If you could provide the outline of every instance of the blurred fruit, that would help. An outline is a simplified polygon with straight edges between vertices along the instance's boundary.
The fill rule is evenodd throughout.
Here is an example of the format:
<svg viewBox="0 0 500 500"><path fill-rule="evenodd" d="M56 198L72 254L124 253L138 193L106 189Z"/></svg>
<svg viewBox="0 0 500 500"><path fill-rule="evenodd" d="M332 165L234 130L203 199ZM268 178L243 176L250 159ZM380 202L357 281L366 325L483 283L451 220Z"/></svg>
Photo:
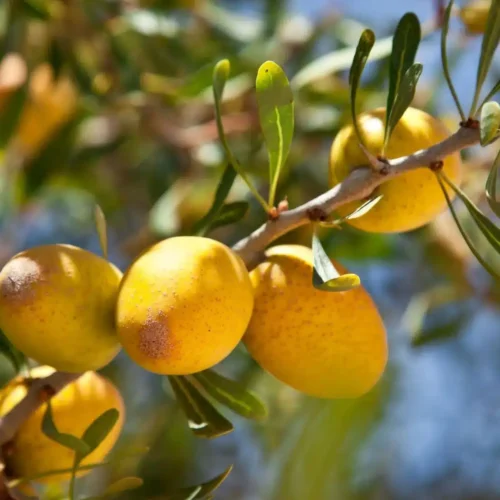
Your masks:
<svg viewBox="0 0 500 500"><path fill-rule="evenodd" d="M9 53L3 57L3 58L0 62L0 110L2 110L12 93L24 84L27 74L27 69L24 59L19 55L15 53Z"/></svg>
<svg viewBox="0 0 500 500"><path fill-rule="evenodd" d="M298 390L313 396L325 398L353 398L363 395L373 387L382 375L387 362L388 350L384 325L376 307L368 293L361 287L345 292L326 292L315 289L312 284L312 252L309 248L297 245L280 245L266 251L266 260L249 274L255 291L255 304L251 321L243 340L252 357L267 371L283 382ZM340 273L347 272L339 264L334 263Z"/></svg>
<svg viewBox="0 0 500 500"><path fill-rule="evenodd" d="M473 0L460 9L460 18L468 34L479 35L484 33L487 21L489 10L491 6L491 0Z"/></svg>
<svg viewBox="0 0 500 500"><path fill-rule="evenodd" d="M251 284L244 263L232 250L221 243L208 238L189 236L181 236L165 240L149 248L133 263L124 276L118 297L117 312L117 323L118 333L123 346L133 360L146 369L156 373L169 374L189 374L209 368L224 359L238 344L249 322L253 306L253 296Z"/></svg>
<svg viewBox="0 0 500 500"><path fill-rule="evenodd" d="M121 432L124 420L124 403L118 390L110 381L93 372L87 372L56 394L51 400L53 419L58 431L81 437L90 424L104 412L114 408L120 412L119 419L109 434L93 452L81 462L81 465L101 462L113 447ZM13 477L29 477L60 469L67 469L73 466L75 452L57 443L42 433L42 421L47 408L46 403L32 413L21 426L11 444L7 458L8 473ZM0 415L4 415L23 399L27 392L30 380L17 378L0 390ZM40 366L31 371L33 378L44 378L55 372L53 368L46 366ZM70 479L70 472L47 477L39 480L41 482L57 482ZM81 471L78 475L84 475L90 471Z"/></svg>
<svg viewBox="0 0 500 500"><path fill-rule="evenodd" d="M434 173L430 169L422 168L401 175L379 186L377 192L382 198L371 210L361 217L350 220L349 224L365 231L381 233L403 232L418 228L428 223L446 208L447 204ZM386 157L390 159L407 156L419 150L427 148L449 137L450 133L442 123L425 112L410 107L395 127L386 150ZM353 127L350 125L343 128L337 135L332 145L330 157L329 180L330 186L336 185L348 176L354 168L369 164L365 155L359 146L357 137ZM384 139L385 109L381 108L360 115L359 122L368 150L375 155L380 155ZM461 162L459 152L445 158L443 169L447 176L457 184L460 180L460 170ZM343 206L338 211L342 217L351 213L364 202L356 201ZM449 189L450 198L454 193Z"/></svg>
<svg viewBox="0 0 500 500"><path fill-rule="evenodd" d="M18 128L13 139L14 148L27 158L37 154L65 122L69 120L76 110L78 94L70 78L63 76L56 80L50 65L42 64L32 72L29 84L29 98L22 112Z"/></svg>
<svg viewBox="0 0 500 500"><path fill-rule="evenodd" d="M57 244L36 247L19 253L8 262L0 273L0 326L12 343L25 354L41 363L50 365L61 371L78 372L102 368L116 356L120 348L114 325L114 311L117 292L122 273L109 262L91 252L69 245Z"/></svg>

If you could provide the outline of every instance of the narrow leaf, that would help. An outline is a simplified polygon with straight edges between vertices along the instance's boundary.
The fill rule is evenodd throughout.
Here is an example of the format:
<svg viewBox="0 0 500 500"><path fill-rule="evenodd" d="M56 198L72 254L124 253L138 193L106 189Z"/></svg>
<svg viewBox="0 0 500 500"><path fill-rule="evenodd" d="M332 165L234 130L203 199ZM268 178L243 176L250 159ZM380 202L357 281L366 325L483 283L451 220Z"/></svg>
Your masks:
<svg viewBox="0 0 500 500"><path fill-rule="evenodd" d="M318 289L323 291L334 292L346 291L358 287L361 282L359 277L355 274L350 273L342 275L338 272L324 250L318 237L315 230L313 234L312 244L313 258L313 286Z"/></svg>
<svg viewBox="0 0 500 500"><path fill-rule="evenodd" d="M470 116L474 116L476 112L476 108L482 88L488 74L494 54L500 42L500 2L497 0L493 0L491 4L486 25L485 31L482 42L480 59L477 72L475 93L470 112Z"/></svg>
<svg viewBox="0 0 500 500"><path fill-rule="evenodd" d="M198 486L194 486L183 489L171 495L166 495L166 500L192 500L204 498L209 495L221 485L230 473L233 467L232 465L222 473L209 481Z"/></svg>
<svg viewBox="0 0 500 500"><path fill-rule="evenodd" d="M447 48L447 42L450 18L454 2L454 0L450 0L449 4L445 10L443 22L441 29L441 42L440 46L441 50L441 59L444 75L449 89L459 112L462 121L466 121L466 117L452 81L448 63Z"/></svg>
<svg viewBox="0 0 500 500"><path fill-rule="evenodd" d="M412 347L419 347L434 342L446 340L458 336L464 325L470 317L470 313L458 314L458 317L439 325L419 331L412 335L411 342Z"/></svg>
<svg viewBox="0 0 500 500"><path fill-rule="evenodd" d="M362 33L357 46L350 70L349 77L349 82L351 89L351 112L354 128L359 142L365 151L367 150L358 124L356 108L356 96L362 73L371 50L375 42L375 35L372 30L366 29Z"/></svg>
<svg viewBox="0 0 500 500"><path fill-rule="evenodd" d="M492 166L486 182L486 195L488 203L491 209L496 215L498 217L500 217L500 200L497 195L498 177L498 172L500 168L500 150Z"/></svg>
<svg viewBox="0 0 500 500"><path fill-rule="evenodd" d="M393 39L392 53L390 59L389 84L389 88L386 109L386 122L384 142L384 150L387 145L392 131L391 124L395 125L398 120L393 120L393 107L401 90L401 86L409 68L413 65L420 41L421 37L421 31L419 19L415 14L410 12L405 14L398 23Z"/></svg>
<svg viewBox="0 0 500 500"><path fill-rule="evenodd" d="M87 455L94 451L109 434L119 419L119 411L113 408L104 412L91 423L83 434L82 439L87 445L89 448Z"/></svg>
<svg viewBox="0 0 500 500"><path fill-rule="evenodd" d="M258 71L256 81L256 88L260 122L269 157L270 188L269 199L269 206L274 206L276 191L280 174L290 151L294 128L294 102L288 79L281 67L272 61L267 61L261 65Z"/></svg>
<svg viewBox="0 0 500 500"><path fill-rule="evenodd" d="M262 197L249 179L241 166L233 154L230 148L225 135L222 119L221 102L224 88L230 73L230 62L226 59L217 63L214 68L213 75L213 90L215 109L215 115L219 139L225 151L227 159L230 165L240 176L247 185L249 189L257 200L267 212L269 208L268 204Z"/></svg>
<svg viewBox="0 0 500 500"><path fill-rule="evenodd" d="M451 213L460 232L466 243L473 254L479 262L490 275L495 279L500 280L500 276L499 272L494 269L491 265L486 262L476 248L474 244L469 236L462 226L460 221L445 187L442 178L442 174L438 173L437 178L446 200Z"/></svg>
<svg viewBox="0 0 500 500"><path fill-rule="evenodd" d="M143 485L143 481L141 478L133 476L122 478L114 482L108 486L99 498L104 498L121 493L127 491L141 487Z"/></svg>
<svg viewBox="0 0 500 500"><path fill-rule="evenodd" d="M367 201L358 207L355 211L343 218L343 220L351 220L356 219L365 215L370 211L380 202L384 195L378 195L372 198Z"/></svg>
<svg viewBox="0 0 500 500"><path fill-rule="evenodd" d="M238 202L234 202L223 205L219 211L216 217L214 217L210 225L209 229L212 230L216 228L236 223L237 222L244 218L248 210L249 206L248 202L244 201L240 201Z"/></svg>
<svg viewBox="0 0 500 500"><path fill-rule="evenodd" d="M72 435L59 432L53 419L52 409L50 399L47 403L47 407L42 422L42 432L49 438L63 446L81 454L87 454L90 449L86 442Z"/></svg>
<svg viewBox="0 0 500 500"><path fill-rule="evenodd" d="M195 386L187 378L180 376L170 376L169 381L179 403L187 416L189 427L196 436L206 438L213 438L218 437L233 431L233 426L226 418L221 415L205 396L201 394Z"/></svg>
<svg viewBox="0 0 500 500"><path fill-rule="evenodd" d="M96 227L98 234L101 248L104 258L108 260L108 249L107 228L106 219L104 214L100 206L96 204L94 212L95 221Z"/></svg>
<svg viewBox="0 0 500 500"><path fill-rule="evenodd" d="M211 226L213 221L218 215L232 187L237 174L231 165L227 165L217 187L212 205L207 214L194 224L192 231L193 234L202 236L206 234Z"/></svg>
<svg viewBox="0 0 500 500"><path fill-rule="evenodd" d="M236 381L227 378L219 374L212 370L207 370L193 375L194 377L208 394L220 403L223 404L235 412L247 418L256 419L264 419L267 415L267 409L263 402L253 393L247 390L243 385Z"/></svg>
<svg viewBox="0 0 500 500"><path fill-rule="evenodd" d="M420 63L415 63L408 69L398 87L398 91L392 104L391 112L389 118L386 117L385 140L386 141L385 146L386 146L394 129L401 118L412 102L415 95L416 87L419 79L422 73L423 67Z"/></svg>
<svg viewBox="0 0 500 500"><path fill-rule="evenodd" d="M500 129L500 106L496 101L485 102L481 109L480 126L480 137L481 145L486 146L498 136Z"/></svg>

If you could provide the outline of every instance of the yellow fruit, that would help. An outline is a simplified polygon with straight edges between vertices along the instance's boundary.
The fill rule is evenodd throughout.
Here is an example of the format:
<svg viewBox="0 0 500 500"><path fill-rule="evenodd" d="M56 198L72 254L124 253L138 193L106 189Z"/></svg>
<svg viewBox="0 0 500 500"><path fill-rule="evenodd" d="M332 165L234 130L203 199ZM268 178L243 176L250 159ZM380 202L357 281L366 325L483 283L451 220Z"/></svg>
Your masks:
<svg viewBox="0 0 500 500"><path fill-rule="evenodd" d="M29 93L29 98L21 114L19 125L14 138L14 146L25 156L33 156L43 147L60 128L64 124L70 119L76 110L77 102L77 92L71 80L65 76L55 80L52 68L47 64L42 64L35 69L31 75Z"/></svg>
<svg viewBox="0 0 500 500"><path fill-rule="evenodd" d="M247 271L243 262L231 249L218 241L202 237L184 236L167 239L146 250L132 265L124 276L120 289L117 306L117 323L118 333L123 346L133 360L146 369L156 373L169 374L190 374L209 368L224 359L238 344L249 322L253 306L253 292Z"/></svg>
<svg viewBox="0 0 500 500"><path fill-rule="evenodd" d="M386 365L388 353L385 329L381 318L369 294L361 287L344 292L326 292L315 289L312 284L312 252L309 248L297 245L284 245L271 248L266 253L266 260L250 273L255 295L254 313L243 341L253 358L267 371L286 384L309 395L324 398L353 398L365 394L377 383ZM334 263L339 272L346 272L339 264Z"/></svg>
<svg viewBox="0 0 500 500"><path fill-rule="evenodd" d="M113 447L117 440L122 429L124 420L124 406L120 393L110 381L93 372L87 372L74 382L68 385L51 399L53 418L58 431L80 437L92 422L104 412L113 408L117 409L120 414L119 419L109 434L97 448L81 462L81 465L101 462ZM7 467L11 477L30 477L55 470L72 468L75 452L50 439L42 433L41 424L47 407L45 403L33 413L28 418L21 426L14 439L7 458ZM27 393L27 383L20 378L13 381L0 391L0 415L4 415L16 405ZM55 371L51 367L41 366L32 370L32 377L37 378L45 378ZM42 478L39 482L57 482L69 479L71 474L67 473ZM78 474L83 475L89 471L83 471Z"/></svg>
<svg viewBox="0 0 500 500"><path fill-rule="evenodd" d="M88 251L70 245L56 244L36 247L19 253L8 262L0 273L0 327L12 343L22 352L40 363L50 365L61 371L76 372L98 369L109 363L117 354L120 347L114 325L114 309L119 284L122 274L117 268L102 258Z"/></svg>
<svg viewBox="0 0 500 500"><path fill-rule="evenodd" d="M491 0L473 0L460 9L460 18L466 30L469 34L476 35L483 34L486 26L489 10L491 6Z"/></svg>
<svg viewBox="0 0 500 500"><path fill-rule="evenodd" d="M348 221L351 225L365 231L380 233L404 232L418 228L428 223L446 208L446 201L434 173L430 169L420 168L401 175L379 186L376 192L384 197L368 212L363 216ZM386 150L386 158L391 159L406 156L419 150L427 148L449 137L449 132L441 122L424 112L410 107L395 127ZM352 126L346 126L338 133L332 145L330 157L329 182L332 187L344 180L354 168L368 164L365 154L360 149L356 135ZM385 109L377 109L359 116L359 124L369 151L376 155L381 154L384 132ZM460 180L461 156L457 153L445 158L443 168L446 175L457 184ZM349 215L364 202L356 201L343 206L338 211L341 216ZM450 188L449 195L454 197Z"/></svg>

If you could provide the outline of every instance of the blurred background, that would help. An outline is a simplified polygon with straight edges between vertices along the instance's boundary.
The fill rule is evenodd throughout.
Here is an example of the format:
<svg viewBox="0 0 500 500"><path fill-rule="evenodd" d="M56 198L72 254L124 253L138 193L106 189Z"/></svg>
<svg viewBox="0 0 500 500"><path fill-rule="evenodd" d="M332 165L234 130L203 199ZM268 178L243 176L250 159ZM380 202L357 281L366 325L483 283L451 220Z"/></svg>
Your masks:
<svg viewBox="0 0 500 500"><path fill-rule="evenodd" d="M111 260L123 270L146 247L159 239L186 232L207 211L224 164L224 154L218 142L210 84L213 64L228 57L233 69L224 97L224 123L233 150L262 191L266 192L267 158L259 128L254 86L257 67L268 58L282 65L291 80L296 100L296 136L279 191L294 207L326 190L329 145L339 128L349 121L348 71L361 30L370 26L379 39L378 60L368 65L359 96L360 110L385 105L390 38L401 15L411 10L419 16L425 35L416 60L425 65L414 104L443 119L454 130L460 121L442 77L437 24L440 0L222 0L17 0L0 3L0 260L2 264L19 250L46 243L70 243L100 253L93 217L94 203L99 203L107 217ZM240 347L219 368L221 372L239 379L268 403L270 416L265 423L252 423L229 414L236 431L211 442L193 438L164 378L147 373L122 354L103 372L115 380L127 402L127 424L111 467L96 471L79 483L81 491L92 495L106 482L130 474L144 477L144 487L121 498L158 498L185 485L201 483L234 463L234 470L215 495L220 500L391 499L500 499L500 290L470 254L447 212L426 228L404 235L371 235L347 228L322 232L327 252L359 274L378 305L388 328L391 363L381 383L366 397L352 401L324 401L302 396L261 371ZM469 109L482 37L469 35L454 17L449 38L450 65L462 104ZM485 212L484 183L498 146L464 151L464 189ZM266 216L241 183L234 184L232 200L250 199L252 208L242 223L213 231L212 236L231 245L262 223ZM310 245L310 228L300 228L282 240ZM129 446L150 446L142 457L119 458ZM8 356L2 356L0 366L4 383L13 374ZM487 89L500 78L500 60L496 59Z"/></svg>

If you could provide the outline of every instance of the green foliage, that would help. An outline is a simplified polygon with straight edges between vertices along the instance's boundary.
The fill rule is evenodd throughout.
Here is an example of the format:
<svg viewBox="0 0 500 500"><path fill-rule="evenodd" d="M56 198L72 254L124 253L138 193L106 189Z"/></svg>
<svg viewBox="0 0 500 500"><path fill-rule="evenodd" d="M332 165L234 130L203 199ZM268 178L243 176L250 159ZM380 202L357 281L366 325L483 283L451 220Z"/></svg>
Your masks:
<svg viewBox="0 0 500 500"><path fill-rule="evenodd" d="M101 249L102 252L105 259L108 259L108 251L107 228L106 219L104 213L102 209L99 205L96 205L94 212L96 228L98 233Z"/></svg>
<svg viewBox="0 0 500 500"><path fill-rule="evenodd" d="M486 146L498 137L500 130L500 106L496 101L485 102L481 109L480 128L481 145Z"/></svg>
<svg viewBox="0 0 500 500"><path fill-rule="evenodd" d="M355 274L349 273L341 275L335 268L332 262L324 250L320 240L315 231L313 234L312 244L313 258L313 271L312 282L314 287L320 290L330 292L337 292L346 291L360 286L361 282L359 277Z"/></svg>
<svg viewBox="0 0 500 500"><path fill-rule="evenodd" d="M487 179L486 186L485 190L488 203L491 209L496 215L498 217L500 217L500 201L497 195L498 181L498 172L500 168L500 151L496 157L489 174Z"/></svg>
<svg viewBox="0 0 500 500"><path fill-rule="evenodd" d="M260 66L257 76L256 83L257 98L259 109L260 122L268 153L269 161L270 193L268 202L270 206L274 206L277 186L281 171L287 159L291 146L294 128L294 104L293 95L287 78L281 67L272 61L268 61Z"/></svg>
<svg viewBox="0 0 500 500"><path fill-rule="evenodd" d="M420 23L417 16L412 13L407 13L401 19L394 34L392 51L390 59L389 86L386 109L386 117L384 143L383 151L385 151L392 132L397 123L411 103L415 93L417 83L423 68L421 64L414 64L417 51L420 43L421 33Z"/></svg>

